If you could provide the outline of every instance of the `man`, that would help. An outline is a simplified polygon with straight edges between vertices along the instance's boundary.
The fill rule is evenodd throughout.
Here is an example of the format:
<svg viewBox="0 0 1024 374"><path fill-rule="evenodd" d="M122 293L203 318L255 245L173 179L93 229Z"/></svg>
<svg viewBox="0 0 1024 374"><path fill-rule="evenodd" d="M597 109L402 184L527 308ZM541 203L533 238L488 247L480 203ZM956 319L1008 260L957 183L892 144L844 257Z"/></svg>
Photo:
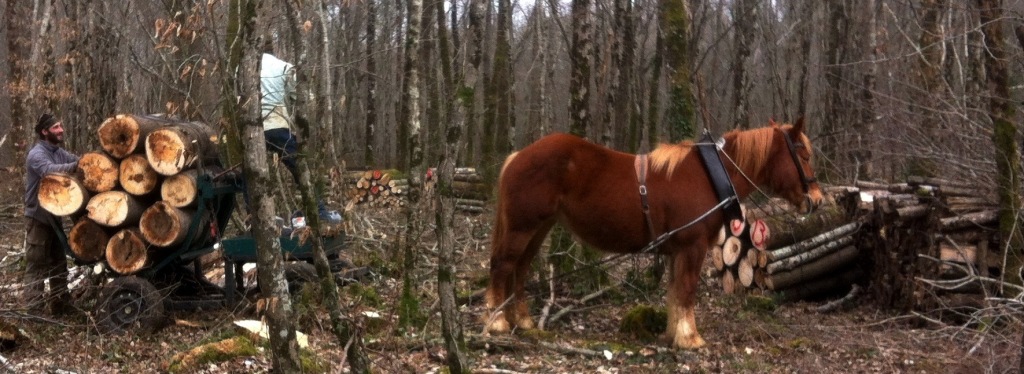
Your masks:
<svg viewBox="0 0 1024 374"><path fill-rule="evenodd" d="M39 139L29 152L26 159L25 202L26 230L26 267L24 275L24 304L30 313L41 313L45 306L50 314L55 315L71 312L71 300L67 285L68 270L66 257L51 221L58 222L49 212L39 207L38 192L41 179L48 173L57 172L72 172L76 170L79 157L63 149L64 131L62 122L49 113L42 114L33 130ZM46 279L50 282L48 293L45 284Z"/></svg>
<svg viewBox="0 0 1024 374"><path fill-rule="evenodd" d="M294 65L280 59L273 55L272 45L269 41L264 45L261 63L261 101L262 115L266 141L268 149L278 154L285 165L291 173L296 184L299 184L299 172L295 158L297 152L297 142L291 131L291 119L288 108L295 90L295 76ZM341 215L336 211L328 211L323 200L318 198L318 211L322 220L327 223L334 224L341 222Z"/></svg>

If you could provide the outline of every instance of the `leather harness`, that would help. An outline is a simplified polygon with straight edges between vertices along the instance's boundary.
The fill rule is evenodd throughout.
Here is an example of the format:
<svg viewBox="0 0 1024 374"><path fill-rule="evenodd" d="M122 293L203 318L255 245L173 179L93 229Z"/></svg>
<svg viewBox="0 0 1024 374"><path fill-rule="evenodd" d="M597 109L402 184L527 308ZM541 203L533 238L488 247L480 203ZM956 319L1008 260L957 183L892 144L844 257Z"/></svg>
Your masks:
<svg viewBox="0 0 1024 374"><path fill-rule="evenodd" d="M744 219L735 189L719 153L720 145L712 141L710 134L705 131L700 142L695 144L709 178L718 198L726 220L737 219ZM637 154L634 159L634 167L638 183L641 206L649 236L652 240L657 237L650 214L649 198L646 183L646 176L648 169L648 154Z"/></svg>

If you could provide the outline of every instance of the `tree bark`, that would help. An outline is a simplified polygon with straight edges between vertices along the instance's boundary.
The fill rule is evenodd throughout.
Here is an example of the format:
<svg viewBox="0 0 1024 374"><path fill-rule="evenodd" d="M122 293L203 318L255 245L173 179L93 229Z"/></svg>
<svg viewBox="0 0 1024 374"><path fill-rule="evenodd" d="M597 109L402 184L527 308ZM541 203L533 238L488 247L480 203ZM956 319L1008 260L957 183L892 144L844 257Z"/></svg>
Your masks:
<svg viewBox="0 0 1024 374"><path fill-rule="evenodd" d="M283 269L283 260L277 227L273 221L276 211L271 189L272 179L269 170L259 98L259 70L260 58L256 47L263 41L257 29L257 13L262 13L263 0L242 0L240 17L241 33L244 44L237 83L238 91L230 97L238 97L238 111L245 141L243 169L249 194L252 198L253 218L252 232L256 242L258 275L257 279L261 297L267 307L264 315L269 327L269 346L274 372L285 373L299 372L301 367L295 329L292 303Z"/></svg>
<svg viewBox="0 0 1024 374"><path fill-rule="evenodd" d="M791 245L774 250L769 251L768 257L768 261L772 262L796 255L809 249L817 247L823 244L837 239L855 232L861 226L856 222L852 222L808 239Z"/></svg>
<svg viewBox="0 0 1024 374"><path fill-rule="evenodd" d="M1022 168L1020 162L1021 156L1017 141L1018 126L1016 120L1016 107L1010 95L1010 83L1008 61L1002 30L1004 20L1001 0L978 0L985 44L989 53L985 54L990 92L989 109L988 115L993 124L992 140L995 148L995 158L1000 209L998 215L1000 241L1006 250L1007 263L1003 273L1003 281L1016 285L1024 284L1021 273L1024 268L1024 235L1021 230L1021 178Z"/></svg>
<svg viewBox="0 0 1024 374"><path fill-rule="evenodd" d="M838 239L797 255L773 262L767 265L767 270L768 274L774 274L779 272L788 271L820 258L827 256L832 253L853 243L853 236L847 236Z"/></svg>
<svg viewBox="0 0 1024 374"><path fill-rule="evenodd" d="M570 92L571 96L570 113L571 122L570 133L582 137L587 137L590 118L589 104L590 100L590 76L591 68L589 58L592 54L591 27L590 11L591 5L590 0L573 0L571 13L572 21L572 44L570 48L570 61L571 73Z"/></svg>
<svg viewBox="0 0 1024 374"><path fill-rule="evenodd" d="M81 181L85 188L90 191L96 193L110 191L118 186L119 176L119 163L114 159L102 152L87 152L81 156L78 163L78 167L83 176Z"/></svg>
<svg viewBox="0 0 1024 374"><path fill-rule="evenodd" d="M41 179L38 194L39 206L54 215L59 216L64 216L71 215L84 209L90 200L90 195L83 183L76 177L65 173L52 173L45 176Z"/></svg>
<svg viewBox="0 0 1024 374"><path fill-rule="evenodd" d="M435 233L438 239L437 286L441 317L441 329L446 351L446 362L450 373L461 373L469 371L470 363L467 356L467 348L456 295L455 251L457 243L453 229L455 224L454 206L456 202L454 197L448 197L436 192L433 197L436 208L435 219ZM459 151L464 143L463 135L465 123L460 121L462 117L454 114L445 127L445 134L442 153L439 161L438 172L435 176L441 186L438 190L445 190L444 186L454 182ZM439 102L458 103L461 97L455 87L461 87L464 82L460 79L456 82L449 68L452 63L447 42L447 28L444 21L442 6L434 6L436 16L439 45L439 55L445 80L445 86L453 89L443 94L452 96L450 100L438 100ZM451 104L445 104L450 106L445 111L452 114L457 109Z"/></svg>
<svg viewBox="0 0 1024 374"><path fill-rule="evenodd" d="M307 139L311 133L309 115L315 113L310 97L311 88L309 75L310 65L308 61L308 39L302 36L302 23L306 18L295 3L288 2L287 18L292 28L292 42L297 48L298 61L296 65L297 81L296 89L297 95L294 114L298 140L299 153L296 160L300 173L298 187L301 193L303 210L307 212L317 212L318 197L313 187L318 181L314 178L309 160ZM356 329L344 317L338 287L332 274L323 243L322 223L318 214L307 214L306 217L312 230L312 240L314 255L314 266L317 272L323 299L327 307L333 332L340 346L347 346L346 358L352 372L367 373L370 369L370 362L363 351L363 343Z"/></svg>

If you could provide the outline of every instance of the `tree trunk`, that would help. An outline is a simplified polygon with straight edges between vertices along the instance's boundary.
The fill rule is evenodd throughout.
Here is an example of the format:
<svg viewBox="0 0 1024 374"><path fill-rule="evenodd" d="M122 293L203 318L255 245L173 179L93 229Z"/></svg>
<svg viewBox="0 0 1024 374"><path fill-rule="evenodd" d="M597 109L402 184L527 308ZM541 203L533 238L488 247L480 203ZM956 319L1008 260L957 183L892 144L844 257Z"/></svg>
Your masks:
<svg viewBox="0 0 1024 374"><path fill-rule="evenodd" d="M410 174L414 176L425 176L423 164L423 152L420 137L421 128L419 103L420 97L419 67L420 29L422 18L422 0L408 0L407 31L405 57L405 89L403 93L402 104L404 117L400 119L400 126L405 129L404 133L407 138L402 143L409 148L399 154L408 155L403 164L408 166ZM422 233L422 222L419 217L421 183L410 185L409 196L410 203L404 209L405 230L401 233L403 238L401 247L403 260L402 275L403 284L399 310L399 326L418 329L425 323L425 317L420 307L419 293L414 278L416 251L414 247Z"/></svg>
<svg viewBox="0 0 1024 374"><path fill-rule="evenodd" d="M571 97L570 114L571 121L570 133L582 137L587 137L590 118L589 104L590 100L590 76L591 68L589 58L592 53L590 8L591 4L590 0L572 0L571 10L572 24L572 43L570 50L571 83L570 88Z"/></svg>
<svg viewBox="0 0 1024 374"><path fill-rule="evenodd" d="M111 237L106 245L106 260L109 267L116 272L123 275L133 274L147 266L151 260L148 252L147 245L137 228L127 228L119 231Z"/></svg>
<svg viewBox="0 0 1024 374"><path fill-rule="evenodd" d="M272 180L269 170L259 99L259 72L260 58L256 47L263 41L256 28L263 3L258 0L243 1L240 22L242 26L240 31L244 45L237 84L238 90L231 97L238 97L238 111L245 141L243 169L249 194L252 198L253 224L252 232L256 242L258 278L261 299L268 305L264 315L269 327L269 346L274 372L291 373L300 372L300 358L297 344L292 303L284 273L281 246L278 236L279 230L273 220L277 213L271 192Z"/></svg>
<svg viewBox="0 0 1024 374"><path fill-rule="evenodd" d="M123 189L127 192L134 195L140 196L149 194L154 191L160 182L160 175L152 168L144 155L138 154L133 154L121 160L118 176L118 179Z"/></svg>
<svg viewBox="0 0 1024 374"><path fill-rule="evenodd" d="M769 275L766 280L767 287L772 290L781 290L803 282L809 282L850 263L857 258L859 253L856 247L852 246L848 246L828 256L820 258L789 271L781 272Z"/></svg>
<svg viewBox="0 0 1024 374"><path fill-rule="evenodd" d="M109 227L119 227L127 225L135 225L138 221L147 205L138 198L138 197L119 190L100 193L90 198L86 208L88 212L88 217L101 225Z"/></svg>
<svg viewBox="0 0 1024 374"><path fill-rule="evenodd" d="M178 174L165 178L161 185L161 198L167 205L177 208L183 208L193 206L196 202L196 198L198 195L198 186L197 181L198 171L195 169L190 169Z"/></svg>
<svg viewBox="0 0 1024 374"><path fill-rule="evenodd" d="M995 160L1000 209L998 215L1000 241L1006 250L1006 267L1003 272L1003 281L1018 286L1024 284L1021 273L1024 267L1024 237L1021 230L1021 163L1021 156L1016 137L1019 130L1016 120L1016 106L1010 94L1010 82L1007 53L1002 31L1004 21L1002 0L978 0L985 44L989 53L985 53L990 91L989 110L988 114L993 124L994 130L991 135L995 150Z"/></svg>
<svg viewBox="0 0 1024 374"><path fill-rule="evenodd" d="M39 206L54 215L59 216L64 216L71 215L80 211L87 205L90 200L90 195L81 181L76 177L68 174L60 173L52 173L45 176L41 179L38 194Z"/></svg>
<svg viewBox="0 0 1024 374"><path fill-rule="evenodd" d="M217 151L211 139L217 135L206 125L196 122L183 122L174 125L168 126L153 131L146 137L146 156L154 170L161 175L170 176L197 165L217 163L218 158Z"/></svg>
<svg viewBox="0 0 1024 374"><path fill-rule="evenodd" d="M131 154L145 152L144 143L150 133L161 127L171 125L178 122L165 117L149 116L140 116L120 114L105 120L97 130L101 147L104 150L116 159L122 159Z"/></svg>
<svg viewBox="0 0 1024 374"><path fill-rule="evenodd" d="M744 129L750 129L748 90L750 82L750 74L746 68L746 62L750 55L756 24L756 13L758 2L754 0L739 0L733 3L735 15L733 19L734 27L734 33L735 55L732 63L733 85L733 100L734 126Z"/></svg>
<svg viewBox="0 0 1024 374"><path fill-rule="evenodd" d="M376 155L374 144L376 135L376 102L377 98L376 91L376 85L377 67L375 61L375 55L377 54L375 42L376 32L376 2L370 1L366 3L367 14L366 17L366 39L365 43L366 77L366 93L364 133L364 138L363 161L365 166L373 165Z"/></svg>
<svg viewBox="0 0 1024 374"><path fill-rule="evenodd" d="M94 193L110 191L118 186L119 176L119 165L117 161L109 156L102 152L87 152L81 156L78 163L78 167L82 174L82 183L86 189Z"/></svg>
<svg viewBox="0 0 1024 374"><path fill-rule="evenodd" d="M310 65L307 61L308 39L301 36L302 22L306 19L296 5L289 2L287 16L293 30L293 42L297 47L299 59L296 65L297 80L296 85L297 99L295 105L295 128L298 132L298 156L296 160L300 173L298 186L302 199L303 210L307 212L317 212L318 196L313 187L321 182L314 178L308 155L309 148L306 140L311 134L308 115L313 113L313 103L309 101L311 89L309 75ZM323 299L328 310L332 329L340 346L347 346L346 357L352 372L367 373L370 369L370 362L363 351L363 343L356 329L344 317L338 288L330 268L322 238L321 222L318 214L306 214L312 231L312 240L314 255L314 266L317 272Z"/></svg>
<svg viewBox="0 0 1024 374"><path fill-rule="evenodd" d="M470 363L466 354L466 343L456 293L455 249L457 244L454 232L454 197L446 197L436 192L433 197L437 210L435 217L435 233L438 239L438 282L437 286L441 317L441 331L445 343L448 371L452 373L461 373L469 371ZM441 186L438 190L444 190L445 185L454 182L458 154L464 143L463 132L465 124L462 116L451 115L446 126L442 153L439 160L438 172L435 176ZM435 5L436 29L438 34L439 56L446 87L450 88L439 101L447 104L446 113L454 114L456 108L452 105L459 102L460 96L455 88L465 83L460 79L456 82L450 68L452 64L447 38L447 29L442 7ZM452 100L445 100L448 95Z"/></svg>
<svg viewBox="0 0 1024 374"><path fill-rule="evenodd" d="M70 232L68 239L68 243L76 258L85 263L93 263L103 259L108 242L111 236L107 229L86 217L82 217L76 223Z"/></svg>

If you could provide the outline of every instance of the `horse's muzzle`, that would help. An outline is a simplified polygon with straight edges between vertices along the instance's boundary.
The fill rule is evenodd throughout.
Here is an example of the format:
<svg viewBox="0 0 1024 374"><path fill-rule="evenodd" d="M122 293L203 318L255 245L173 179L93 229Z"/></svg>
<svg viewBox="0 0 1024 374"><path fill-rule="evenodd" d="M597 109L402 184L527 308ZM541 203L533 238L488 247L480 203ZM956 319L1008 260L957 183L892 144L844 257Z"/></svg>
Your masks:
<svg viewBox="0 0 1024 374"><path fill-rule="evenodd" d="M814 212L821 204L823 200L820 193L815 196L811 196L813 195L809 193L804 195L805 200L800 210L802 214L809 214Z"/></svg>

